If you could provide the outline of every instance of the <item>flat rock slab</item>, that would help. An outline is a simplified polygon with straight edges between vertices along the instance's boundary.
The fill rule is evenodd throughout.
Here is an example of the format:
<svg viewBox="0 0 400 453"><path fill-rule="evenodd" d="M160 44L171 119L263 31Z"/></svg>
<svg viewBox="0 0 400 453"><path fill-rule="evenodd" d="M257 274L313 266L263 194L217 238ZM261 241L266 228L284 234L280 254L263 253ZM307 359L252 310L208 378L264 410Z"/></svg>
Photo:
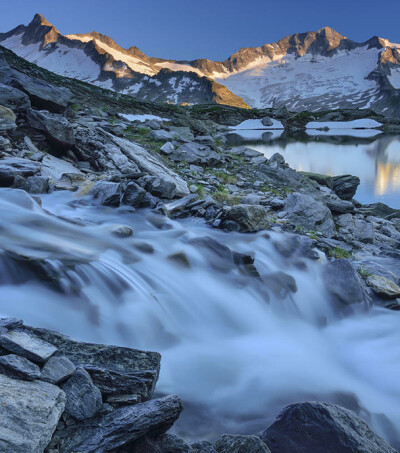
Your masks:
<svg viewBox="0 0 400 453"><path fill-rule="evenodd" d="M21 319L15 318L0 318L0 327L2 327L8 329L14 329L22 326L23 325L23 321Z"/></svg>
<svg viewBox="0 0 400 453"><path fill-rule="evenodd" d="M74 374L76 370L76 366L67 358L63 356L53 356L47 361L42 370L40 379L50 383L57 384L64 381L70 377Z"/></svg>
<svg viewBox="0 0 400 453"><path fill-rule="evenodd" d="M36 362L43 363L58 350L53 345L41 340L34 336L21 331L8 331L8 332L0 336L0 345L9 351L27 358Z"/></svg>
<svg viewBox="0 0 400 453"><path fill-rule="evenodd" d="M383 276L372 274L366 280L367 285L373 289L375 293L382 297L390 299L395 299L400 297L400 287L396 284L387 278Z"/></svg>
<svg viewBox="0 0 400 453"><path fill-rule="evenodd" d="M0 373L11 377L28 381L38 379L40 376L40 368L35 364L31 362L27 359L23 357L12 354L0 356Z"/></svg>
<svg viewBox="0 0 400 453"><path fill-rule="evenodd" d="M63 453L103 453L111 451L121 446L147 435L159 435L167 431L178 418L183 408L180 399L174 395L131 406L121 408L101 417L96 417L90 420L86 420L80 429L75 431L69 436L63 440Z"/></svg>
<svg viewBox="0 0 400 453"><path fill-rule="evenodd" d="M0 374L0 451L14 453L42 453L50 441L64 408L65 402L65 393L55 386L41 381L28 382L16 380Z"/></svg>

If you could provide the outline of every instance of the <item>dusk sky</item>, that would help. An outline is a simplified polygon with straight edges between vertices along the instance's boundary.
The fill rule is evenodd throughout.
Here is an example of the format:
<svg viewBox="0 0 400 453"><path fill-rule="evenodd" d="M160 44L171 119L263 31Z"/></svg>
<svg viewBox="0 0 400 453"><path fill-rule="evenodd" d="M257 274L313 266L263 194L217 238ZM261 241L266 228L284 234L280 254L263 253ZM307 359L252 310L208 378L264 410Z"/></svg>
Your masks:
<svg viewBox="0 0 400 453"><path fill-rule="evenodd" d="M0 4L0 31L7 31L21 23L28 24L36 12L40 12L64 34L73 33L86 33L94 30L110 36L123 47L136 46L150 56L180 59L208 58L215 60L223 60L241 47L256 46L276 41L289 34L314 30L328 25L351 39L361 42L375 35L400 43L400 0L388 0L381 3L374 0L337 0L333 2L309 0L203 0L199 1L185 0L73 0L65 1L43 0L14 0L10 2L2 0Z"/></svg>

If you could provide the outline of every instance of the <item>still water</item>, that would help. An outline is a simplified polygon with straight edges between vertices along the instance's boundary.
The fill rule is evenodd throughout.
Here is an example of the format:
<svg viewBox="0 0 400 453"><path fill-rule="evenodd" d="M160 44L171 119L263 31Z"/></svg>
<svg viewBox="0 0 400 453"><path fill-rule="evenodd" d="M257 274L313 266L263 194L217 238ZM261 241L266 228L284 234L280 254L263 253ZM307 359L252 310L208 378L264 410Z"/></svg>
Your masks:
<svg viewBox="0 0 400 453"><path fill-rule="evenodd" d="M306 136L299 140L284 138L281 131L266 132L262 130L254 130L252 131L236 131L228 136L229 143L233 145L246 145L265 154L268 158L277 152L283 155L287 163L295 170L319 173L333 176L337 175L350 174L360 177L361 182L355 197L359 201L364 204L378 202L383 202L394 208L400 208L400 136L394 135L377 134L377 131L357 130L334 131L338 136L328 135Z"/></svg>

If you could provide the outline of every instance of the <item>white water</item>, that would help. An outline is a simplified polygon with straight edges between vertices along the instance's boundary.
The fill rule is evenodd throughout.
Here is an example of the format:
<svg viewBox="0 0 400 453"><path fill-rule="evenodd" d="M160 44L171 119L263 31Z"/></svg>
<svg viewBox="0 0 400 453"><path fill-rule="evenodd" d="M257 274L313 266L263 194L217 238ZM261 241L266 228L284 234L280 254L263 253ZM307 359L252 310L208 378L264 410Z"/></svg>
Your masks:
<svg viewBox="0 0 400 453"><path fill-rule="evenodd" d="M43 196L43 207L56 215L50 215L40 208L22 191L0 188L0 245L2 249L32 257L47 258L57 269L73 262L77 266L66 273L62 283L65 292L55 290L7 258L0 262L0 314L22 317L28 323L58 330L81 340L110 343L160 351L163 357L158 391L178 393L184 401L186 409L176 429L188 437L212 438L222 432L255 432L266 427L286 403L310 399L331 401L357 410L376 431L393 442L400 437L395 431L400 429L400 313L377 308L368 311L362 306L347 314L336 312L324 289L321 277L322 263L297 257L285 258L277 252L274 243L288 240L286 235L273 234L268 240L263 233L244 235L211 230L200 221L167 222L168 228L157 229L143 213L124 213L120 210L83 204L69 193L60 192ZM255 253L256 267L263 278L280 270L296 278L298 290L295 294L274 293L267 283L241 273L205 249L188 243L189 238L211 236L236 251ZM136 234L131 238L120 239L110 233L117 224L131 225ZM191 264L190 270L176 264L165 257L183 249ZM136 248L145 242L154 246L154 253L143 253ZM81 224L73 224L55 216L73 219Z"/></svg>

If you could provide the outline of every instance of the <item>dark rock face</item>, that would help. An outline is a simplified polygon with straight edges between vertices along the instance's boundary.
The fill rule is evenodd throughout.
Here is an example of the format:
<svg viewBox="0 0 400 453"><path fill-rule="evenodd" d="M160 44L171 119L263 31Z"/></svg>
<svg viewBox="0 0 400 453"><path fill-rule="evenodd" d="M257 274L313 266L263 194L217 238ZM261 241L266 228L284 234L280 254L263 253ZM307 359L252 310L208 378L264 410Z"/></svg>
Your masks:
<svg viewBox="0 0 400 453"><path fill-rule="evenodd" d="M347 305L364 302L365 298L362 284L362 280L352 265L350 260L344 259L337 259L326 264L323 271L323 275L327 290L332 294L334 298L342 304Z"/></svg>
<svg viewBox="0 0 400 453"><path fill-rule="evenodd" d="M392 453L396 453L395 449L377 435L352 411L335 405L317 402L307 402L289 405L282 411L274 423L262 434L261 438L269 447L272 453Z"/></svg>
<svg viewBox="0 0 400 453"><path fill-rule="evenodd" d="M146 194L146 191L134 182L130 182L132 183L129 183L123 195L121 200L122 204L126 204L132 206L136 208L140 206L144 199Z"/></svg>
<svg viewBox="0 0 400 453"><path fill-rule="evenodd" d="M25 110L30 108L31 104L28 96L23 92L15 88L0 83L0 104L11 109L16 112Z"/></svg>
<svg viewBox="0 0 400 453"><path fill-rule="evenodd" d="M270 453L270 451L266 444L259 437L252 435L229 435L225 434L216 442L215 446L215 450L219 453Z"/></svg>
<svg viewBox="0 0 400 453"><path fill-rule="evenodd" d="M7 376L29 381L40 378L40 368L35 364L23 357L17 355L11 354L9 355L5 355L0 357L0 373L7 375Z"/></svg>
<svg viewBox="0 0 400 453"><path fill-rule="evenodd" d="M337 176L333 177L333 190L341 199L346 200L351 200L354 196L356 192L357 188L360 183L360 179L356 176L346 175L341 176Z"/></svg>
<svg viewBox="0 0 400 453"><path fill-rule="evenodd" d="M63 449L64 453L89 453L94 452L99 453L111 451L121 446L138 439L146 435L156 436L162 434L169 429L179 416L182 410L182 406L178 397L174 396L168 396L132 406L123 407L101 417L86 421L83 426L70 437L64 440L63 445Z"/></svg>
<svg viewBox="0 0 400 453"><path fill-rule="evenodd" d="M100 390L94 385L92 380L88 373L80 367L71 378L62 386L67 398L65 409L68 414L78 420L84 420L93 417L100 408L102 404L102 396Z"/></svg>
<svg viewBox="0 0 400 453"><path fill-rule="evenodd" d="M90 191L91 195L96 199L98 199L100 203L105 205L112 206L117 206L120 204L120 200L122 195L121 189L121 185L119 183L108 181L98 181Z"/></svg>

